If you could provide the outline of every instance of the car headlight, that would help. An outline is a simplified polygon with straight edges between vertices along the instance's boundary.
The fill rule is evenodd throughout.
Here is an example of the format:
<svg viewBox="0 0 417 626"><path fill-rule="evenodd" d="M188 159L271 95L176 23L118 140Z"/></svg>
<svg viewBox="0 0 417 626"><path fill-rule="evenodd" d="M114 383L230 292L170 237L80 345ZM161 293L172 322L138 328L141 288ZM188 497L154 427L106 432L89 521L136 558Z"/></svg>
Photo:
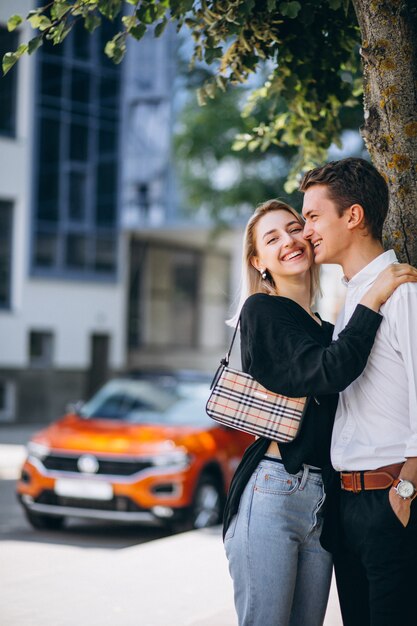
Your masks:
<svg viewBox="0 0 417 626"><path fill-rule="evenodd" d="M32 457L37 459L42 460L49 454L50 450L48 446L34 441L30 441L27 445L27 452L29 457Z"/></svg>
<svg viewBox="0 0 417 626"><path fill-rule="evenodd" d="M178 469L184 469L190 465L191 458L189 454L184 451L180 450L175 450L170 452L169 452L158 455L156 455L151 458L152 462L155 467L168 467Z"/></svg>

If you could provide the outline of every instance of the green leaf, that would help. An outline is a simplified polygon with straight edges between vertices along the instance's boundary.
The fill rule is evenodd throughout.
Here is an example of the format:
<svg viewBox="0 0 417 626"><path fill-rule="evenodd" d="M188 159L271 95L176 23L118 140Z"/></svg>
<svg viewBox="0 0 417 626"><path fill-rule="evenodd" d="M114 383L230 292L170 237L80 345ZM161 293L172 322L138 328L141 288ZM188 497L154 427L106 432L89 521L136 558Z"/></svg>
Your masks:
<svg viewBox="0 0 417 626"><path fill-rule="evenodd" d="M168 20L165 16L162 21L156 25L154 33L155 37L159 37L164 31L168 23Z"/></svg>
<svg viewBox="0 0 417 626"><path fill-rule="evenodd" d="M336 10L338 10L342 5L342 0L328 0L329 5L331 9Z"/></svg>
<svg viewBox="0 0 417 626"><path fill-rule="evenodd" d="M30 23L33 29L38 29L41 31L43 31L50 27L52 24L49 18L44 15L32 15L28 20Z"/></svg>
<svg viewBox="0 0 417 626"><path fill-rule="evenodd" d="M23 43L19 45L19 46L15 52L9 52L4 55L2 62L3 75L6 75L7 73L20 58L24 54L28 51L28 44Z"/></svg>
<svg viewBox="0 0 417 626"><path fill-rule="evenodd" d="M62 18L67 12L71 7L67 2L55 0L54 4L51 8L51 16L54 21L57 20L61 20Z"/></svg>
<svg viewBox="0 0 417 626"><path fill-rule="evenodd" d="M9 19L7 23L7 28L9 32L13 31L23 22L23 18L19 15L14 15L9 18Z"/></svg>
<svg viewBox="0 0 417 626"><path fill-rule="evenodd" d="M43 41L43 35L40 35L36 37L31 39L28 43L28 53L30 56L34 52L42 45Z"/></svg>
<svg viewBox="0 0 417 626"><path fill-rule="evenodd" d="M71 31L74 24L74 22L70 23L66 28L65 25L65 21L61 21L57 26L52 26L45 37L49 40L52 40L53 44L56 45L62 43L66 37Z"/></svg>
<svg viewBox="0 0 417 626"><path fill-rule="evenodd" d="M279 5L279 9L284 17L285 16L286 16L292 19L295 19L301 9L301 5L299 2L295 1L290 1L292 2L283 2Z"/></svg>
<svg viewBox="0 0 417 626"><path fill-rule="evenodd" d="M207 95L205 87L204 87L197 89L196 96L197 94L197 99L199 106L204 106L206 105Z"/></svg>
<svg viewBox="0 0 417 626"><path fill-rule="evenodd" d="M3 72L3 76L5 76L15 64L18 60L19 57L15 54L17 53L8 52L3 56L2 65Z"/></svg>
<svg viewBox="0 0 417 626"><path fill-rule="evenodd" d="M136 18L134 15L130 15L128 16L123 16L121 21L123 23L127 30L130 30L136 23Z"/></svg>
<svg viewBox="0 0 417 626"><path fill-rule="evenodd" d="M115 64L119 64L122 60L125 54L126 50L126 45L125 38L118 33L113 39L106 44L105 49L105 53Z"/></svg>
<svg viewBox="0 0 417 626"><path fill-rule="evenodd" d="M101 13L106 17L112 21L114 20L116 16L120 13L122 6L122 0L98 0L98 8Z"/></svg>
<svg viewBox="0 0 417 626"><path fill-rule="evenodd" d="M101 24L101 17L96 14L92 13L91 13L85 17L84 22L84 26L86 30L90 33L93 33L95 29L99 27Z"/></svg>
<svg viewBox="0 0 417 626"><path fill-rule="evenodd" d="M227 80L224 76L220 75L216 75L216 82L218 87L224 92L226 91L227 84Z"/></svg>
<svg viewBox="0 0 417 626"><path fill-rule="evenodd" d="M136 40L140 40L145 34L147 30L147 26L144 24L140 24L132 27L129 32Z"/></svg>

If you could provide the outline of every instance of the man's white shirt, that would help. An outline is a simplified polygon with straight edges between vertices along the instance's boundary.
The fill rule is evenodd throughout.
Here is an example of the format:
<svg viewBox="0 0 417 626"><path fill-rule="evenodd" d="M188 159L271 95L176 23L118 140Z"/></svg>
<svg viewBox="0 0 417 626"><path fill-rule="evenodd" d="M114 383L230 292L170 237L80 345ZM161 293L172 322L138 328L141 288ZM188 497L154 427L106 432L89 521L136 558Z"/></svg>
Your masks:
<svg viewBox="0 0 417 626"><path fill-rule="evenodd" d="M337 471L368 470L403 461L408 457L417 456L417 283L407 283L400 286L380 309L383 318L364 372L340 394L333 432L331 448L332 463ZM349 281L344 281L347 286L346 301L336 323L333 337L336 339L349 320L356 306L382 270L398 260L392 250L380 255L364 268Z"/></svg>

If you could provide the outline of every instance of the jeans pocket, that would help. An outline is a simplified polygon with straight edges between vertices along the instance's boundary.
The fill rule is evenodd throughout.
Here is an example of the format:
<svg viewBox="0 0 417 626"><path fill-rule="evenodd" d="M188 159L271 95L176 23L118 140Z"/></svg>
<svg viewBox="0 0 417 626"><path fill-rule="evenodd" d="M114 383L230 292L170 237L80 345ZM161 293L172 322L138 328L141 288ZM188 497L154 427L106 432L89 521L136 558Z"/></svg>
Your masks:
<svg viewBox="0 0 417 626"><path fill-rule="evenodd" d="M262 493L267 493L283 495L290 495L298 490L300 482L298 477L287 473L285 470L276 471L272 471L267 468L262 468L258 474L255 485L255 490Z"/></svg>

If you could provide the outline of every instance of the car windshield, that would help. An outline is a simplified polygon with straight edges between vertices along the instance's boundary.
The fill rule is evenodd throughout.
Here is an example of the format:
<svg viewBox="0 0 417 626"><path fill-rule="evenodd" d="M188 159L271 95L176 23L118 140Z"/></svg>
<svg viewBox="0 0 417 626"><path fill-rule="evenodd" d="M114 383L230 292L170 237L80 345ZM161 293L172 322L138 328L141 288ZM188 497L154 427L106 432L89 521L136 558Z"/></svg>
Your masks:
<svg viewBox="0 0 417 626"><path fill-rule="evenodd" d="M169 390L151 382L140 380L115 380L108 383L83 405L79 412L81 416L87 419L103 419L122 420L129 423L134 423L170 425L204 425L209 425L211 421L204 410L209 393L208 385L203 383L178 383L175 388Z"/></svg>

